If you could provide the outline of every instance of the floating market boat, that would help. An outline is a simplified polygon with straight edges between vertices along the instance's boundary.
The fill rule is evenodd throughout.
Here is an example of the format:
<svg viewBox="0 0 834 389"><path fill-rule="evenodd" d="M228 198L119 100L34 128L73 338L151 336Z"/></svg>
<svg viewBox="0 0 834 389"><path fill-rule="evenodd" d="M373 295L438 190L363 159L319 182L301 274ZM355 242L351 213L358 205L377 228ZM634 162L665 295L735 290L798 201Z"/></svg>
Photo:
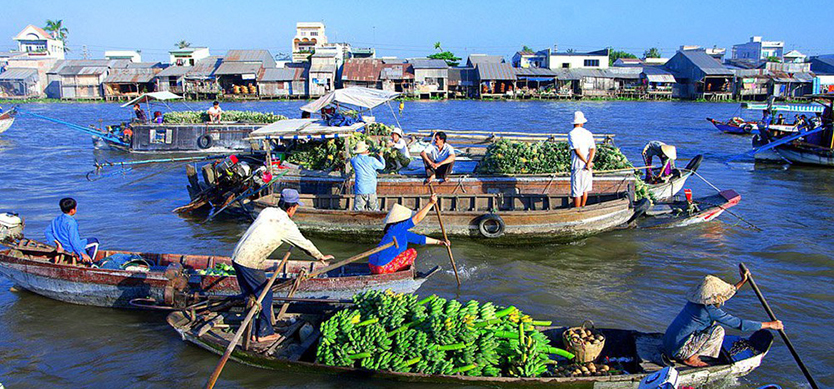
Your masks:
<svg viewBox="0 0 834 389"><path fill-rule="evenodd" d="M756 133L764 127L763 123L756 121L745 120L737 116L735 116L724 122L710 118L705 119L713 124L716 128L725 133L743 135ZM778 112L788 112L809 113L814 114L822 111L821 107L817 107L805 105L789 104L776 104L772 103L741 103L739 111L745 109L759 112L768 110L773 113ZM797 120L794 124L775 123L775 117L773 122L768 126L772 131L791 132L797 132L801 123Z"/></svg>
<svg viewBox="0 0 834 389"><path fill-rule="evenodd" d="M661 353L663 333L645 333L631 330L597 329L605 338L605 343L598 360L608 361L624 374L615 375L514 377L471 376L463 374L434 375L325 365L316 360L321 335L319 328L326 315L306 313L287 316L293 324L276 327L281 338L273 343L263 344L237 345L229 357L236 362L264 369L306 371L358 378L377 378L411 382L505 387L538 386L563 388L636 388L643 379L663 368ZM759 330L747 338L725 335L722 354L712 366L700 368L676 366L680 385L699 387L731 380L748 374L761 365L773 342L773 336L768 330ZM228 346L246 313L213 313L191 316L180 311L169 314L166 321L185 340L220 356ZM557 347L564 347L562 337L565 328L547 327L541 329L551 344Z"/></svg>
<svg viewBox="0 0 834 389"><path fill-rule="evenodd" d="M4 112L0 114L0 135L4 132L9 129L14 122L16 113L15 109L11 109L10 111Z"/></svg>
<svg viewBox="0 0 834 389"><path fill-rule="evenodd" d="M129 264L115 269L96 268L78 264L73 256L56 252L55 248L32 240L23 239L12 243L4 243L10 248L0 251L0 273L22 288L55 300L84 305L123 308L136 308L143 307L130 302L139 298L145 303L153 301L168 305L186 305L204 296L237 296L240 290L235 276L211 274L218 265L231 265L231 258L218 256L142 253L100 249L95 260L100 261L119 254L129 257ZM323 298L334 299L349 298L359 291L370 289L388 289L408 293L416 291L438 268L425 273L419 272L413 267L393 274L371 275L367 264L356 263L348 265L302 283L295 295L300 298ZM318 261L290 260L281 271L278 281L291 279L303 269L311 272L327 265ZM268 260L267 265L273 272L280 261Z"/></svg>
<svg viewBox="0 0 834 389"><path fill-rule="evenodd" d="M703 155L698 155L691 160L684 169L674 169L671 176L668 180L654 183L648 183L647 186L649 191L656 200L663 201L670 199L679 193L683 188L688 178L694 174L698 169L703 159ZM655 168L655 176L659 176L660 168Z"/></svg>
<svg viewBox="0 0 834 389"><path fill-rule="evenodd" d="M680 227L707 222L714 220L726 210L738 204L742 197L734 190L725 190L717 194L696 199L689 201L685 197L677 196L669 202L655 204L646 212L644 217L637 219L637 225L641 228L665 228Z"/></svg>

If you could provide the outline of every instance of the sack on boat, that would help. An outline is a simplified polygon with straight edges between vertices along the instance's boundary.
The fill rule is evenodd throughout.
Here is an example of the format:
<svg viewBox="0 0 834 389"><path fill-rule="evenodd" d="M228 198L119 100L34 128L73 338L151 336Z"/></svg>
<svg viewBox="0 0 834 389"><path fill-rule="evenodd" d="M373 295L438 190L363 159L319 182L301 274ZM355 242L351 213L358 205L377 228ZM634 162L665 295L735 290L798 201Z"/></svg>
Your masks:
<svg viewBox="0 0 834 389"><path fill-rule="evenodd" d="M605 337L596 330L592 321L586 319L580 327L572 327L565 330L562 334L563 341L568 351L575 355L575 362L580 363L594 362L600 354L605 344Z"/></svg>
<svg viewBox="0 0 834 389"><path fill-rule="evenodd" d="M150 270L150 265L146 259L136 254L130 254L116 253L104 258L96 264L102 269L123 270L130 268L137 268L131 270Z"/></svg>

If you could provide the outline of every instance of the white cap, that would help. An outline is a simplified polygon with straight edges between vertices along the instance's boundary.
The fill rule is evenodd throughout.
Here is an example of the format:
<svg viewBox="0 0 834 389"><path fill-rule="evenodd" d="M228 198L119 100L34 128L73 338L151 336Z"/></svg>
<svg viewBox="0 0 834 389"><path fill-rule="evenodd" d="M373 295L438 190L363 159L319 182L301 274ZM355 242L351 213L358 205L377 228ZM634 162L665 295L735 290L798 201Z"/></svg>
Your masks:
<svg viewBox="0 0 834 389"><path fill-rule="evenodd" d="M584 115L585 114L581 111L577 111L574 113L574 117L573 124L583 124L587 122L587 120Z"/></svg>

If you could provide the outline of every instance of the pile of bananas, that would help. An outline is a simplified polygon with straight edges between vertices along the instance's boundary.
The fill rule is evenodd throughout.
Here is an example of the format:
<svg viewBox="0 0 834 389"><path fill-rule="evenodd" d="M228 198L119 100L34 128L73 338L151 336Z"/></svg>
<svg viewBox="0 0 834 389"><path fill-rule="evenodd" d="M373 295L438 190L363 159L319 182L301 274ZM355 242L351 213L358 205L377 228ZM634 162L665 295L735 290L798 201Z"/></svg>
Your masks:
<svg viewBox="0 0 834 389"><path fill-rule="evenodd" d="M258 124L268 124L287 119L286 116L265 112L224 110L222 113L222 121ZM207 111L174 111L163 114L163 123L174 124L190 124L205 123L210 120Z"/></svg>
<svg viewBox="0 0 834 389"><path fill-rule="evenodd" d="M214 268L206 269L200 269L197 273L201 275L222 276L235 276L236 273L232 265L223 263L217 263Z"/></svg>
<svg viewBox="0 0 834 389"><path fill-rule="evenodd" d="M455 299L447 300L433 295L419 300L414 294L397 294L390 291L368 291L354 296L354 307L341 310L321 325L321 337L317 352L317 362L329 365L401 372L413 372L427 374L482 376L534 377L555 374L556 361L551 358L554 354L568 360L574 358L572 354L551 346L548 338L534 327L551 326L550 322L536 321L514 307L499 308L489 302L482 304L474 300L463 304Z"/></svg>

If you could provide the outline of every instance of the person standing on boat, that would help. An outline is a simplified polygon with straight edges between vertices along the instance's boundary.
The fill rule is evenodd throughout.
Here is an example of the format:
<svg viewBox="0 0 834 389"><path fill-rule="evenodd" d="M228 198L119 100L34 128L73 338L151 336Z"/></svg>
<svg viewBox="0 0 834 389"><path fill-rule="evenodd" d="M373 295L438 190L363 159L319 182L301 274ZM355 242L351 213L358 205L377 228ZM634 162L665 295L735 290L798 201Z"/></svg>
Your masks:
<svg viewBox="0 0 834 389"><path fill-rule="evenodd" d="M232 265L235 271L237 280L244 295L257 297L268 282L264 268L265 259L285 242L300 249L312 257L321 261L333 259L333 255L323 255L316 246L302 235L297 226L291 219L296 212L299 206L304 206L297 191L287 188L282 190L278 207L271 207L264 209L246 231L236 246L232 255ZM253 329L255 341L264 342L276 340L279 336L275 333L271 324L272 312L272 291L269 291L262 302L262 308Z"/></svg>
<svg viewBox="0 0 834 389"><path fill-rule="evenodd" d="M719 355L725 334L724 328L720 324L745 332L756 331L763 328L778 330L784 329L781 321L760 322L740 319L725 312L720 307L729 299L748 281L749 273L740 270L741 279L736 285L731 285L712 275L705 276L703 280L689 291L686 298L688 302L667 329L663 338L663 346L665 354L689 366L698 367L709 366L699 358L703 356L715 358Z"/></svg>
<svg viewBox="0 0 834 389"><path fill-rule="evenodd" d="M396 126L391 133L391 140L387 146L393 148L396 152L395 160L396 166L394 166L395 170L408 166L411 160L410 153L408 149L408 144L405 140L403 131Z"/></svg>
<svg viewBox="0 0 834 389"><path fill-rule="evenodd" d="M211 123L218 123L221 121L222 113L222 109L221 109L218 101L214 101L212 107L209 108L207 112L208 115Z"/></svg>
<svg viewBox="0 0 834 389"><path fill-rule="evenodd" d="M146 113L142 110L140 105L139 103L135 103L133 109L134 107L134 112L136 117L136 121L140 123L146 123L147 121L147 117Z"/></svg>
<svg viewBox="0 0 834 389"><path fill-rule="evenodd" d="M45 233L47 244L56 244L58 251L68 250L81 258L82 262L91 263L95 260L99 245L98 239L94 238L88 238L84 239L80 238L77 222L74 217L77 212L77 202L72 198L62 198L59 203L62 214L55 218L46 228Z"/></svg>
<svg viewBox="0 0 834 389"><path fill-rule="evenodd" d="M383 238L377 247L393 242L395 237L399 247L392 246L369 257L369 266L372 274L384 274L393 273L413 265L417 255L416 250L408 247L408 243L421 244L449 245L449 241L442 241L414 233L409 230L422 221L437 202L437 195L432 193L429 203L416 213L410 209L399 204L395 204L384 220L385 227L383 231Z"/></svg>
<svg viewBox="0 0 834 389"><path fill-rule="evenodd" d="M675 146L668 145L660 141L651 141L643 148L642 155L645 165L647 166L646 171L645 180L647 183L651 183L657 178L661 178L670 176L675 167L676 154L676 150ZM648 168L656 156L660 159L661 165L659 176L655 178L653 168Z"/></svg>
<svg viewBox="0 0 834 389"><path fill-rule="evenodd" d="M583 126L587 121L582 111L576 111L574 115L573 128L568 135L568 139L569 147L571 151L571 195L574 200L574 207L585 207L588 194L592 189L593 175L592 171L594 158L596 150L593 134Z"/></svg>
<svg viewBox="0 0 834 389"><path fill-rule="evenodd" d="M434 143L426 148L420 153L424 163L427 176L426 183L430 184L436 176L444 182L452 171L456 157L454 148L446 142L447 136L444 132L440 131L435 134L433 139Z"/></svg>
<svg viewBox="0 0 834 389"><path fill-rule="evenodd" d="M363 141L359 141L354 150L355 156L350 161L355 172L354 199L353 211L377 211L378 209L376 190L377 186L377 171L385 169L385 164L382 157L382 151L380 150L377 156L371 157L369 152L368 145Z"/></svg>

